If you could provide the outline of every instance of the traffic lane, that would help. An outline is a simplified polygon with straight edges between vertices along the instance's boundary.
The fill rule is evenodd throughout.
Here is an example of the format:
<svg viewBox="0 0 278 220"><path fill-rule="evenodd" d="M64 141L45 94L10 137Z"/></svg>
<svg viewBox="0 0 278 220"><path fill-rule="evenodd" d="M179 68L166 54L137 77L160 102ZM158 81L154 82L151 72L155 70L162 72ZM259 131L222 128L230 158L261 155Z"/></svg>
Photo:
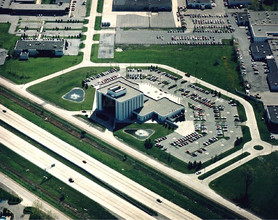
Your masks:
<svg viewBox="0 0 278 220"><path fill-rule="evenodd" d="M190 213L149 190L143 187L137 183L127 178L121 174L106 166L73 147L47 132L40 128L18 115L9 110L4 114L3 120L22 131L22 132L31 137L35 140L41 143L45 146L67 159L75 162L75 164L86 170L88 172L97 177L101 179L108 184L128 195L134 198L138 201L142 202L159 213L167 217L172 218L196 217ZM164 202L162 205L157 202L157 198L161 198ZM83 160L92 162L84 164Z"/></svg>
<svg viewBox="0 0 278 220"><path fill-rule="evenodd" d="M141 210L134 206L107 190L73 170L69 168L57 160L51 157L17 136L8 131L2 127L0 127L0 131L2 135L0 138L2 144L8 147L12 150L18 154L22 156L42 169L49 168L47 172L59 179L63 182L87 196L89 198L97 202L108 209L118 216L122 218L130 218L139 219L144 218L149 219L153 219L153 218ZM69 183L69 178L73 179L75 183ZM54 168L50 168L51 164L55 164Z"/></svg>

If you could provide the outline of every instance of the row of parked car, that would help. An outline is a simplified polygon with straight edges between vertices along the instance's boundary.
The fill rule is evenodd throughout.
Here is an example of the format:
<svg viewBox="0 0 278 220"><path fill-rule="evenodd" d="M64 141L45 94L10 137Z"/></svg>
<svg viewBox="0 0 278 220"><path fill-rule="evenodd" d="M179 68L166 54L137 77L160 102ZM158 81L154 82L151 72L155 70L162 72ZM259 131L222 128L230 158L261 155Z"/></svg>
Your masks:
<svg viewBox="0 0 278 220"><path fill-rule="evenodd" d="M210 108L213 108L215 103L216 102L213 102L209 99L205 97L202 97L197 94L191 94L190 97L191 99L204 105Z"/></svg>
<svg viewBox="0 0 278 220"><path fill-rule="evenodd" d="M171 145L180 147L190 144L188 143L192 143L202 137L203 137L203 135L196 132L194 132L190 134L178 139L179 140L173 141L175 142L170 143Z"/></svg>
<svg viewBox="0 0 278 220"><path fill-rule="evenodd" d="M158 143L162 141L167 139L167 136L162 136L164 137L157 138L156 137L155 142Z"/></svg>
<svg viewBox="0 0 278 220"><path fill-rule="evenodd" d="M203 144L204 146L208 146L213 143L219 140L218 139L218 138L214 136L214 137L208 139L208 141L203 142Z"/></svg>

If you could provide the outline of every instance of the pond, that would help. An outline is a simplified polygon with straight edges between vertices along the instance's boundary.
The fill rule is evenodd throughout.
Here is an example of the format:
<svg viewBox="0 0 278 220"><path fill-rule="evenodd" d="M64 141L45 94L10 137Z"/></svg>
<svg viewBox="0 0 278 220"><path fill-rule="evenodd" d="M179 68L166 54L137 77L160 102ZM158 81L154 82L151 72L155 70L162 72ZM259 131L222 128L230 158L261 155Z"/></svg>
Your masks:
<svg viewBox="0 0 278 220"><path fill-rule="evenodd" d="M132 129L124 129L124 133L125 132L140 140L144 140L151 136L154 132L154 130L150 129L138 129L134 128Z"/></svg>
<svg viewBox="0 0 278 220"><path fill-rule="evenodd" d="M73 88L70 92L66 93L62 98L70 101L77 102L82 102L84 101L85 93L83 89L79 88Z"/></svg>

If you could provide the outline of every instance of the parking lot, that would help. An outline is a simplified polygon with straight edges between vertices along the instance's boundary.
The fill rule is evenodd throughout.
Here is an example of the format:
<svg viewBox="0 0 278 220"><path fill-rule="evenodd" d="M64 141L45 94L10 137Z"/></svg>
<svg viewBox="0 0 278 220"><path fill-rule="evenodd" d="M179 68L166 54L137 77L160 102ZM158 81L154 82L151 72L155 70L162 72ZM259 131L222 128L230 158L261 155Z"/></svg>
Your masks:
<svg viewBox="0 0 278 220"><path fill-rule="evenodd" d="M167 97L176 102L182 104L186 107L185 113L186 121L177 123L179 127L171 134L166 137L161 137L161 140L157 141L156 147L186 162L190 162L198 161L205 162L218 155L234 147L234 143L237 137L242 137L242 133L239 124L239 118L236 104L229 100L222 99L220 95L200 87L198 85L187 82L186 78L179 79L169 73L164 72L153 67L153 69L142 69L128 68L127 71L108 71L86 79L88 84L97 88L121 76L127 78L131 81L139 84L139 89L149 96L155 99L159 99L163 97Z"/></svg>

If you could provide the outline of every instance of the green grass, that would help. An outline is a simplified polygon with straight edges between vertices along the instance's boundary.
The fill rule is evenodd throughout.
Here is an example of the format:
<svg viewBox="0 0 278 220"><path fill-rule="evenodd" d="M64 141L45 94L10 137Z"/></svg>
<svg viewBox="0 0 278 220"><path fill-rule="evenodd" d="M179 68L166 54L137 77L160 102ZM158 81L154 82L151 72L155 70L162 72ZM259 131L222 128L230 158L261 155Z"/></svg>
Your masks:
<svg viewBox="0 0 278 220"><path fill-rule="evenodd" d="M93 37L94 42L95 41L99 41L100 39L100 34L94 34Z"/></svg>
<svg viewBox="0 0 278 220"><path fill-rule="evenodd" d="M10 27L10 23L0 23L0 48L3 48L9 51L9 54L12 55L16 42L16 41L20 38L15 35L9 34L8 31ZM0 67L1 69L1 65Z"/></svg>
<svg viewBox="0 0 278 220"><path fill-rule="evenodd" d="M94 145L90 145L84 142L80 142L80 138L75 138L67 133L59 129L48 122L17 105L8 99L0 95L0 100L2 104L22 115L34 123L45 129L61 139L74 146L120 173L128 177L158 194L197 215L202 218L218 219L229 218L241 218L237 215L218 204L214 203L186 187L171 179L151 168L127 156L124 161L125 156L124 154L113 149L108 145L94 137L89 136L101 147L95 147ZM46 111L43 114L47 116ZM71 126L66 124L66 127ZM197 202L198 206L195 206Z"/></svg>
<svg viewBox="0 0 278 220"><path fill-rule="evenodd" d="M81 87L82 80L83 80L96 74L100 73L109 69L109 67L101 67L97 68L85 67L87 68L82 68L72 71L68 73L51 79L28 88L29 91L44 99L45 100L55 104L56 105L67 110L76 111L85 109L86 110L91 110L94 101L95 89L90 85L88 89L82 88L85 92L85 98L83 102L79 103L74 102L63 99L62 96L69 92L72 88L77 87Z"/></svg>
<svg viewBox="0 0 278 220"><path fill-rule="evenodd" d="M83 54L81 53L77 56L73 56L51 57L53 58L45 57L31 58L27 61L20 61L17 59L11 59L7 61L4 66L0 66L0 74L6 78L18 84L24 84L31 81L35 80L48 75L62 70L79 63L82 61Z"/></svg>
<svg viewBox="0 0 278 220"><path fill-rule="evenodd" d="M103 6L104 0L98 0L97 9L97 10L98 13L102 13L103 11Z"/></svg>
<svg viewBox="0 0 278 220"><path fill-rule="evenodd" d="M278 152L271 153L271 155L258 157L221 177L211 183L210 187L220 194L228 199L233 201L242 206L246 207L259 216L264 219L278 219L278 199L278 177ZM244 200L242 198L245 193L246 179L247 175L251 176L251 182L248 193L248 199Z"/></svg>
<svg viewBox="0 0 278 220"><path fill-rule="evenodd" d="M114 52L114 59L98 59L97 57L98 45L92 45L92 53L91 60L94 62L108 62L131 63L156 63L165 64L176 68L182 71L191 73L193 75L219 87L231 92L234 92L236 88L241 91L240 78L237 68L237 64L234 60L234 52L233 47L229 42L225 45L205 46L163 45L153 45L149 46L139 45L116 45L115 49L118 47L123 49L123 52ZM219 65L215 66L214 64L216 59L219 61Z"/></svg>
<svg viewBox="0 0 278 220"><path fill-rule="evenodd" d="M271 134L268 129L266 122L265 112L263 104L252 100L248 100L251 105L252 105L255 115L260 134L262 140L267 142L271 144L278 145L278 140L271 140L270 136Z"/></svg>
<svg viewBox="0 0 278 220"><path fill-rule="evenodd" d="M140 124L134 123L132 124L127 126L121 129L114 132L114 136L115 136L121 139L130 146L143 152L147 154L172 167L177 170L185 173L189 173L194 172L187 169L187 163L184 162L154 146L150 149L147 149L144 145L145 142L139 140L123 131L125 129L137 128L140 129L152 129L155 131L150 138L152 142L152 143L156 143L153 141L157 138L165 136L173 132L173 130L171 129L166 128L159 124L153 123L148 123Z"/></svg>
<svg viewBox="0 0 278 220"><path fill-rule="evenodd" d="M102 17L100 16L96 16L95 19L95 24L94 29L97 30L101 30L101 25Z"/></svg>
<svg viewBox="0 0 278 220"><path fill-rule="evenodd" d="M244 153L234 158L219 166L209 171L198 177L198 179L202 180L214 174L223 169L240 160L250 155L250 153L246 152L244 152Z"/></svg>
<svg viewBox="0 0 278 220"><path fill-rule="evenodd" d="M261 151L259 150L263 150L263 146L259 145L255 145L253 148L256 150Z"/></svg>
<svg viewBox="0 0 278 220"><path fill-rule="evenodd" d="M51 219L55 220L54 219L51 215L51 213L48 213L50 214L44 212L39 208L32 207L28 206L29 207L25 207L23 211L24 214L30 214L29 220L33 220L46 219L51 220Z"/></svg>
<svg viewBox="0 0 278 220"><path fill-rule="evenodd" d="M76 218L113 218L113 216L103 208L95 202L89 199L84 195L78 192L66 184L48 174L49 180L42 183L43 178L44 174L44 170L43 170L1 144L0 145L0 170L7 175L14 179L20 184L26 188L33 193L39 196L48 202L67 214L71 217ZM61 202L62 195L64 195L63 203L68 204L77 210L78 215L69 209L65 208ZM82 208L86 207L87 211Z"/></svg>
<svg viewBox="0 0 278 220"><path fill-rule="evenodd" d="M92 3L92 0L87 0L86 3L86 17L90 16L91 7Z"/></svg>

